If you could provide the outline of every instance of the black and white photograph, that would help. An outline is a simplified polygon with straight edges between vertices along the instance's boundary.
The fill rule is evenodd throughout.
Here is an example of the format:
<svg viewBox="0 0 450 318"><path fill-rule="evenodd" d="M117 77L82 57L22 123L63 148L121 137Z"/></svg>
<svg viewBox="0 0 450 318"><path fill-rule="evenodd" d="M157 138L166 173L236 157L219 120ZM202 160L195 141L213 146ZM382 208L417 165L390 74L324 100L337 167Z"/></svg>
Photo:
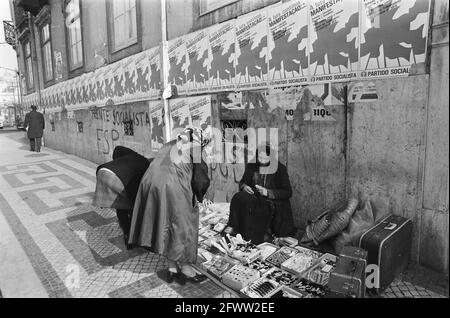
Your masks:
<svg viewBox="0 0 450 318"><path fill-rule="evenodd" d="M166 313L279 313L312 301L391 299L449 298L449 0L0 0L0 263L0 299L49 298L95 299L102 298L145 298L167 304L160 308Z"/></svg>

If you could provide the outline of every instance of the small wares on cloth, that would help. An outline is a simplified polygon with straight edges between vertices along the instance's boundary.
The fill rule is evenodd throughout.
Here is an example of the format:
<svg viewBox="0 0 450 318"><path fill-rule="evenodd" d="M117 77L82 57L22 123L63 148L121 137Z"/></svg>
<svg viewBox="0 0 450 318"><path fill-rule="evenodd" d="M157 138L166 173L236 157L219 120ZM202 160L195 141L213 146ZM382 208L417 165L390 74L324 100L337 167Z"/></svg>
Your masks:
<svg viewBox="0 0 450 318"><path fill-rule="evenodd" d="M275 252L279 249L279 247L273 244L269 243L263 243L259 245L258 244L258 248L261 252L261 260L265 260L266 258Z"/></svg>
<svg viewBox="0 0 450 318"><path fill-rule="evenodd" d="M286 286L282 285L280 288L269 298L305 298L305 295L302 294Z"/></svg>
<svg viewBox="0 0 450 318"><path fill-rule="evenodd" d="M321 285L327 285L331 272L335 269L337 261L337 257L331 254L324 254L320 259L318 263L309 269L305 275L305 278L314 283Z"/></svg>
<svg viewBox="0 0 450 318"><path fill-rule="evenodd" d="M223 257L219 256L214 256L211 260L204 262L201 266L209 272L218 278L221 279L224 274L235 265L234 263L227 259Z"/></svg>
<svg viewBox="0 0 450 318"><path fill-rule="evenodd" d="M305 295L305 297L310 298L321 298L325 296L326 294L326 289L324 286L313 283L303 278L301 278L295 282L291 287L292 288L296 291L297 291Z"/></svg>
<svg viewBox="0 0 450 318"><path fill-rule="evenodd" d="M233 267L222 276L222 282L229 287L236 290L240 290L247 286L259 278L260 278L260 274L258 270L252 269L239 264Z"/></svg>
<svg viewBox="0 0 450 318"><path fill-rule="evenodd" d="M273 267L273 268L268 271L264 276L266 278L276 282L279 284L289 286L293 284L296 280L298 278L297 276L293 274L278 268Z"/></svg>
<svg viewBox="0 0 450 318"><path fill-rule="evenodd" d="M248 267L259 271L261 275L262 275L268 271L269 270L273 268L273 265L263 260L259 259L254 261L253 262L246 265Z"/></svg>
<svg viewBox="0 0 450 318"><path fill-rule="evenodd" d="M282 263L294 256L294 255L298 253L299 252L295 249L284 246L266 258L266 261L272 264L277 267L280 267Z"/></svg>
<svg viewBox="0 0 450 318"><path fill-rule="evenodd" d="M248 296L252 298L268 298L270 297L278 290L279 284L266 278L261 278L256 281L250 285L242 289L241 292Z"/></svg>

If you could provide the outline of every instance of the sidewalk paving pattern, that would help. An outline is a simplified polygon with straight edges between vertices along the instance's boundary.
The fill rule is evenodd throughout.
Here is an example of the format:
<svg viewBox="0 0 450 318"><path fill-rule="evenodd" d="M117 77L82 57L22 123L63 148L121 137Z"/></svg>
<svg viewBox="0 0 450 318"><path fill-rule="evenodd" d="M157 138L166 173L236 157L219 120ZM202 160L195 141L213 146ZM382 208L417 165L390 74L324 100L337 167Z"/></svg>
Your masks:
<svg viewBox="0 0 450 318"><path fill-rule="evenodd" d="M199 284L188 283L184 286L180 286L175 283L168 284L160 278L167 265L167 259L139 247L130 251L126 250L114 210L96 208L90 205L95 187L95 164L71 155L45 148L39 154L29 152L22 133L0 134L0 211L24 252L48 297L172 297L176 298L203 297L234 297L229 293L209 280ZM398 279L384 292L383 297L443 297L438 293L403 280ZM13 290L6 290L1 286L13 286L1 281L6 278L0 274L0 289L3 293L3 297L22 297L19 285ZM14 271L15 264L4 257L4 252L0 251L0 272L7 266L9 271ZM3 245L0 236L0 248L9 248ZM448 283L445 297L448 296Z"/></svg>

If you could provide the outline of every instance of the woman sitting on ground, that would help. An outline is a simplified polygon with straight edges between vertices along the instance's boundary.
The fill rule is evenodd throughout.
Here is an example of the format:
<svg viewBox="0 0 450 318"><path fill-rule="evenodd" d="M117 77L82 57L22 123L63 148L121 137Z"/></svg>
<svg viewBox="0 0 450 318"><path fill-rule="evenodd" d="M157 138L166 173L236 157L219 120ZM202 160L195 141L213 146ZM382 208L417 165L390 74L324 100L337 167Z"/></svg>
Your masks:
<svg viewBox="0 0 450 318"><path fill-rule="evenodd" d="M236 193L231 200L229 222L224 232L234 234L240 233L244 239L249 240L255 244L259 244L265 241L269 241L273 236L280 237L284 237L294 235L296 230L294 225L291 207L289 199L292 195L292 191L286 167L278 161L273 150L269 145L259 146L256 157L256 163L248 163L241 181L239 185L240 192Z"/></svg>

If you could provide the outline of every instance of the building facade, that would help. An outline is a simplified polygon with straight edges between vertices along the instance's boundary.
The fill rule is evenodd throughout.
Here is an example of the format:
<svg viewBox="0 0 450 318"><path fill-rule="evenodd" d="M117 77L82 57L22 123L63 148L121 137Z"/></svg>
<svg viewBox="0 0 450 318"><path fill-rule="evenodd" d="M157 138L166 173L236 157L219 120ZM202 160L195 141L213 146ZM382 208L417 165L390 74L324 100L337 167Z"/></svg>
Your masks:
<svg viewBox="0 0 450 318"><path fill-rule="evenodd" d="M371 200L374 214L393 213L414 219L412 261L448 274L448 184L448 2L444 0L403 0L395 7L388 1L380 1L381 5L373 9L363 1L185 0L13 0L13 6L18 42L16 47L25 105L39 104L46 117L45 145L99 163L110 160L114 146L125 145L149 157L153 156L164 142L170 140L174 130L189 123L209 126L231 136L223 146L223 153L236 153L244 139L241 128L267 128L267 138L276 138L280 160L287 165L294 192L292 203L296 225L301 228L324 209L353 194ZM230 201L245 166L231 161L210 163L210 197L219 193ZM161 98L167 87L171 88L171 99Z"/></svg>

